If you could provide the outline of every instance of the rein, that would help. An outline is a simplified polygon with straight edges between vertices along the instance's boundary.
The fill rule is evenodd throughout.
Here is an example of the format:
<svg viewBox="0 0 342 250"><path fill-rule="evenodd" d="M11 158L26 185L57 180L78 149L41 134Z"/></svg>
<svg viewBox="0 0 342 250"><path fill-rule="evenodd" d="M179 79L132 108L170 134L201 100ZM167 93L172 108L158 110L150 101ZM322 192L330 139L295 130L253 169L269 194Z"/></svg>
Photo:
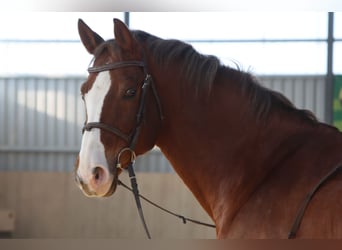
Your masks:
<svg viewBox="0 0 342 250"><path fill-rule="evenodd" d="M189 218L171 211L165 208L164 208L157 204L153 202L144 196L139 194L139 197L146 201L146 202L159 209L182 220L185 225L188 221L196 224L214 228L216 228L216 226L212 224L205 223L200 221ZM118 184L122 186L126 189L132 192L134 191L128 186L122 182L123 181L118 180Z"/></svg>
<svg viewBox="0 0 342 250"><path fill-rule="evenodd" d="M316 186L312 189L310 193L307 194L300 209L299 210L288 235L288 239L294 239L299 228L302 220L304 216L305 211L311 200L315 194L322 186L324 184L331 178L335 175L340 171L342 170L342 163L339 163L336 167L331 170L327 175L322 178Z"/></svg>

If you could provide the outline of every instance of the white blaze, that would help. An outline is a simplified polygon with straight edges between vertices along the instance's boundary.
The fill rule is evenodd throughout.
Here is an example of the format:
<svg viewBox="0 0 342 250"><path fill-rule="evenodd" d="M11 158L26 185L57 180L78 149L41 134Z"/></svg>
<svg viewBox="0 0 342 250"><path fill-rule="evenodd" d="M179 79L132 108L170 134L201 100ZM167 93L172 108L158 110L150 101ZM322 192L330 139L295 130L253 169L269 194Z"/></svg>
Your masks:
<svg viewBox="0 0 342 250"><path fill-rule="evenodd" d="M108 166L106 161L104 145L102 143L100 139L100 129L95 128L90 131L85 131L82 138L81 147L79 154L79 166L77 172L78 175L87 185L92 176L92 170L97 166L101 166L108 170ZM99 73L91 89L85 94L84 98L86 107L87 115L87 122L99 122L104 100L109 90L111 83L110 75L108 71L104 71Z"/></svg>

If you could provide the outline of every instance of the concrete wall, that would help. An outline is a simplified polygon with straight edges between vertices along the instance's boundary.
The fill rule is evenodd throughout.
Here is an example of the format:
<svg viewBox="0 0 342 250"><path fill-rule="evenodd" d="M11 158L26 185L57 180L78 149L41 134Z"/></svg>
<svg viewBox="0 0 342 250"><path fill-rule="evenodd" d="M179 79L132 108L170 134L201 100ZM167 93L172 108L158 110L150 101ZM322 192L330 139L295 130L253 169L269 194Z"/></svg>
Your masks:
<svg viewBox="0 0 342 250"><path fill-rule="evenodd" d="M136 208L133 196L130 192L120 187L112 197L102 199L85 197L74 183L72 172L36 172L8 171L0 173L0 210L12 209L15 214L15 226L13 238L137 238L145 239L145 235ZM185 216L211 223L212 222L176 174L168 173L140 173L137 175L139 188L141 193L155 202ZM184 225L182 221L142 201L145 217L152 236L157 239L198 238L215 238L215 229L201 226L189 222ZM128 177L124 173L121 178L125 183L129 185Z"/></svg>

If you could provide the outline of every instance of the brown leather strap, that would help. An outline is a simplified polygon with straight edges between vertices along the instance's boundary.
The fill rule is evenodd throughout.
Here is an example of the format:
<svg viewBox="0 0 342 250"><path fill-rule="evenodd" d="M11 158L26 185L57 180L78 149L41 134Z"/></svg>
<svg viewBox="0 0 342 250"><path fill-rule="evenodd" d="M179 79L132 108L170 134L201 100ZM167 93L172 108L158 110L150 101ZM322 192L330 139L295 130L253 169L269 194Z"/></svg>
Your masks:
<svg viewBox="0 0 342 250"><path fill-rule="evenodd" d="M144 196L140 194L138 194L140 198L141 198L147 202L148 203L161 210L182 220L185 225L188 221L196 224L214 228L217 227L213 224L211 224L203 222L189 218L171 211L153 202ZM132 192L133 192L133 189L128 187L127 185L122 182L123 181L118 180L118 184L122 186L126 189Z"/></svg>
<svg viewBox="0 0 342 250"><path fill-rule="evenodd" d="M82 131L89 131L93 128L96 128L103 129L114 134L118 136L127 142L129 142L131 138L131 135L127 135L123 133L123 132L116 128L110 126L106 124L98 122L90 122L85 124Z"/></svg>
<svg viewBox="0 0 342 250"><path fill-rule="evenodd" d="M112 70L121 68L126 67L136 66L145 68L145 66L144 62L140 61L121 61L123 62L118 62L106 64L99 66L97 66L89 67L88 70L89 73L96 73L104 71Z"/></svg>
<svg viewBox="0 0 342 250"><path fill-rule="evenodd" d="M313 188L311 192L307 194L303 202L303 204L299 210L292 226L290 231L288 235L288 239L292 239L296 237L296 234L299 228L305 212L308 205L311 200L315 194L326 181L335 175L341 170L342 170L342 165L340 162L339 164L324 177L323 177L317 185Z"/></svg>

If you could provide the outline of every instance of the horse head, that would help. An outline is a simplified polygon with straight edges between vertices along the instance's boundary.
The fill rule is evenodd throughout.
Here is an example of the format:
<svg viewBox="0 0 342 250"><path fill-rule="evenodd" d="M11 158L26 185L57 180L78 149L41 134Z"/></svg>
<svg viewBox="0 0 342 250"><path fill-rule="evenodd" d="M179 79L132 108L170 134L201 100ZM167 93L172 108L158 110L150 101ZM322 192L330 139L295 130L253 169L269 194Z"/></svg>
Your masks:
<svg viewBox="0 0 342 250"><path fill-rule="evenodd" d="M80 187L87 196L110 196L115 192L119 175L137 155L142 154L151 149L155 145L158 132L158 111L155 100L159 101L151 77L148 73L144 55L143 48L134 37L125 24L114 18L114 39L106 41L100 36L89 28L81 19L78 23L79 34L83 44L89 53L93 55L92 65L88 68L89 76L81 87L81 95L84 102L86 113L86 118L79 155L75 164L75 178ZM148 98L154 94L155 98Z"/></svg>

